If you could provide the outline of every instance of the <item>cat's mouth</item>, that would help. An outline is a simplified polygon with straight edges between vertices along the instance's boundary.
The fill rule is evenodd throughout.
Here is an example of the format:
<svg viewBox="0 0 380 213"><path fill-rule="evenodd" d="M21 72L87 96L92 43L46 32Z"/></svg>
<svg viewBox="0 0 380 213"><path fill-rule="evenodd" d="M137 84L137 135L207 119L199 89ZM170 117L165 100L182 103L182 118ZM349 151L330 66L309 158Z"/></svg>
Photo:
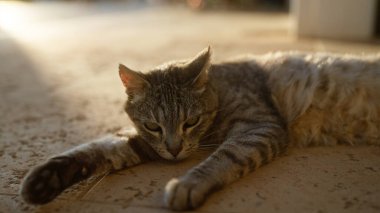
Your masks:
<svg viewBox="0 0 380 213"><path fill-rule="evenodd" d="M169 153L164 155L164 156L162 155L160 156L167 160L172 161L181 161L185 159L189 156L189 154L181 153L177 154L179 155L174 156L168 152Z"/></svg>
<svg viewBox="0 0 380 213"><path fill-rule="evenodd" d="M160 152L159 155L166 160L171 161L173 161L178 162L183 160L189 157L193 150L181 150L177 155L173 155L169 150L165 150L164 152Z"/></svg>

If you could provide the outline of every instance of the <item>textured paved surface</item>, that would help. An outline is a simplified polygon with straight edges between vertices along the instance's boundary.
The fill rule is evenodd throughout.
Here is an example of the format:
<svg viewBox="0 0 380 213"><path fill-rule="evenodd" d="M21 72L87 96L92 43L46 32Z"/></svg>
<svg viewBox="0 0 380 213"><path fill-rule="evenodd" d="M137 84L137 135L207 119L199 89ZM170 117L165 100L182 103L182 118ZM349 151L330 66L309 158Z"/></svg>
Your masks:
<svg viewBox="0 0 380 213"><path fill-rule="evenodd" d="M0 116L0 212L167 212L162 203L163 187L171 177L178 176L207 156L204 152L196 153L191 159L175 164L154 162L105 176L91 179L73 187L52 203L37 207L27 205L21 201L18 192L20 182L27 170L50 156L103 134L130 125L122 110L124 91L117 75L117 64L123 63L133 68L143 70L169 60L189 57L209 44L213 45L215 61L244 53L260 53L281 50L324 51L347 53L372 53L380 51L378 43L361 43L312 39L297 40L290 32L292 22L286 14L199 12L192 12L182 8L141 8L137 5L127 6L120 4L47 4L13 4L1 2L0 7ZM320 147L315 148L289 150L287 155L212 196L198 212L380 212L380 147Z"/></svg>

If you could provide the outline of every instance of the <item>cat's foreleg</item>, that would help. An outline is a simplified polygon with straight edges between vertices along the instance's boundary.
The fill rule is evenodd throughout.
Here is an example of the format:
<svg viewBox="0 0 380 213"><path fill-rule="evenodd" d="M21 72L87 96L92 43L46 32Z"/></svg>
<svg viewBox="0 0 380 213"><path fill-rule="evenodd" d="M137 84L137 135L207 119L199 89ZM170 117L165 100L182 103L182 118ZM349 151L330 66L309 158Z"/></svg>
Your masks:
<svg viewBox="0 0 380 213"><path fill-rule="evenodd" d="M252 128L244 131L240 130L235 132L231 132L230 136L213 154L200 164L189 171L183 176L179 178L175 178L169 181L165 189L165 202L167 206L175 210L185 210L199 207L204 201L210 193L236 180L270 161L286 149L288 141L285 129L281 125L268 123L261 126L256 124L252 124Z"/></svg>
<svg viewBox="0 0 380 213"><path fill-rule="evenodd" d="M95 174L104 174L114 170L118 170L124 168L136 165L156 157L154 152L139 137L133 129L131 131L115 135L110 135L95 141L84 144L49 159L44 163L32 169L25 178L22 184L20 193L24 200L29 203L36 204L43 204L52 200L64 190L70 186Z"/></svg>

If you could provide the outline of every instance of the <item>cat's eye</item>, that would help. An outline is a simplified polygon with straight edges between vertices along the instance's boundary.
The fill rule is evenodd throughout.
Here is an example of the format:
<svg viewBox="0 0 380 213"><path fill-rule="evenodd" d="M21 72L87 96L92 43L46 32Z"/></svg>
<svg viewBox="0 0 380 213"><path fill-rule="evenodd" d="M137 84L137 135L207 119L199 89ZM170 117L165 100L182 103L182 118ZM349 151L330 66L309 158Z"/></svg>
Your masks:
<svg viewBox="0 0 380 213"><path fill-rule="evenodd" d="M162 131L160 126L156 123L152 122L148 122L144 123L144 126L147 130L155 132L160 132Z"/></svg>
<svg viewBox="0 0 380 213"><path fill-rule="evenodd" d="M200 117L198 116L194 116L196 117L193 117L187 120L183 126L184 129L186 129L194 126L198 124L200 120Z"/></svg>

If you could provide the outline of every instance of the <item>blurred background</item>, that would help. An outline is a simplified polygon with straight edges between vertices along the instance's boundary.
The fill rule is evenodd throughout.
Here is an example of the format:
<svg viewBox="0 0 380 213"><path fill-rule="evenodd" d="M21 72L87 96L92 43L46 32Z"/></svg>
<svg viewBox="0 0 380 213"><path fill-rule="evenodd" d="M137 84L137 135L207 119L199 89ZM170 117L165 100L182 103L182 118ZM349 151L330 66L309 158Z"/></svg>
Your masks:
<svg viewBox="0 0 380 213"><path fill-rule="evenodd" d="M41 162L49 156L53 155L105 133L112 132L130 124L121 108L125 99L124 89L118 78L117 67L120 62L133 69L144 71L166 61L191 57L210 44L213 49L213 60L217 61L245 53L259 54L274 51L296 51L371 54L380 53L379 32L379 1L375 0L189 0L181 0L57 1L29 1L0 1L0 160L0 212L13 212L28 209L18 197L19 184L28 169ZM65 195L67 199L78 199L84 196L91 186L83 186Z"/></svg>

